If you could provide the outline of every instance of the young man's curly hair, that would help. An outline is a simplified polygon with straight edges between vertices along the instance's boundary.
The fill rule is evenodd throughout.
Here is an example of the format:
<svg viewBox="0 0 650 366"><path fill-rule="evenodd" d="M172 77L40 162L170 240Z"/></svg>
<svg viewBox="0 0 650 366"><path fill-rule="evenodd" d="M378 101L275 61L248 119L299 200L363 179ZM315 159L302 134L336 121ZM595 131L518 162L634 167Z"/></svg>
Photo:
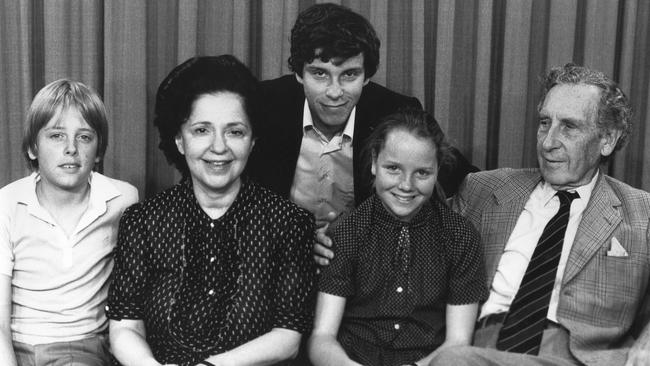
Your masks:
<svg viewBox="0 0 650 366"><path fill-rule="evenodd" d="M345 7L329 3L325 3L312 6L300 13L291 32L291 55L288 61L290 69L302 77L304 65L318 58L325 62L332 60L336 64L344 61L349 58L362 53L364 57L364 70L366 79L372 77L376 72L378 67L380 42L371 24L362 16Z"/></svg>

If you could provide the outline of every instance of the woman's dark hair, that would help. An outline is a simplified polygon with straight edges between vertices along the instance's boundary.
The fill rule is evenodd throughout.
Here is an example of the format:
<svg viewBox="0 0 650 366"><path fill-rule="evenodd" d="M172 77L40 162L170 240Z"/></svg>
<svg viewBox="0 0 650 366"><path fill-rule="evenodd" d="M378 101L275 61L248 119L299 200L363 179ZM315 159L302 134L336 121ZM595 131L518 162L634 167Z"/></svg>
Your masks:
<svg viewBox="0 0 650 366"><path fill-rule="evenodd" d="M315 4L300 13L291 32L290 42L291 46L290 50L291 54L288 60L289 68L302 77L304 65L318 58L325 62L335 58L337 62L342 62L349 58L362 53L364 57L364 66L365 78L370 78L376 73L379 63L379 54L380 42L371 24L362 16L343 6L329 3Z"/></svg>
<svg viewBox="0 0 650 366"><path fill-rule="evenodd" d="M175 138L180 131L181 126L186 122L192 111L193 104L201 95L229 92L237 94L242 98L244 110L248 118L255 137L259 111L258 82L245 65L232 55L223 55L219 56L208 56L194 57L187 60L174 68L159 86L156 97L154 125L158 128L161 140L159 146L169 163L174 165L183 176L189 175L188 167L184 156L179 152L175 143Z"/></svg>
<svg viewBox="0 0 650 366"><path fill-rule="evenodd" d="M434 145L436 149L436 155L438 167L454 165L455 161L451 146L447 140L441 128L435 119L425 111L416 109L404 109L384 117L368 138L365 145L364 155L368 171L372 162L383 149L388 135L391 131L400 130L406 131L420 138L430 140Z"/></svg>

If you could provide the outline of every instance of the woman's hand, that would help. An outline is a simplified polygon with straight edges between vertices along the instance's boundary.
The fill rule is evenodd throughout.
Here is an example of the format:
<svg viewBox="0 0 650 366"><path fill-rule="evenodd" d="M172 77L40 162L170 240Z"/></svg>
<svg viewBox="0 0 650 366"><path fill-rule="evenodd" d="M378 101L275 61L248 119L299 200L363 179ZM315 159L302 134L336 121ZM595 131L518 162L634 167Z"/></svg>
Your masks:
<svg viewBox="0 0 650 366"><path fill-rule="evenodd" d="M141 366L180 366L177 364L162 364L153 358L149 358L142 361Z"/></svg>
<svg viewBox="0 0 650 366"><path fill-rule="evenodd" d="M256 366L273 365L285 360L295 357L299 348L301 338L301 334L297 331L281 328L274 328L269 332L264 334L227 352L211 356L204 360L215 366ZM199 363L197 366L206 366Z"/></svg>
<svg viewBox="0 0 650 366"><path fill-rule="evenodd" d="M143 366L180 366L177 364L162 364L153 358L149 358L141 362L143 363L140 365Z"/></svg>
<svg viewBox="0 0 650 366"><path fill-rule="evenodd" d="M146 341L146 330L143 320L124 319L122 320L109 320L109 336L112 349L114 355L121 364L125 366L179 366L174 364L168 364L164 365L158 362L154 357Z"/></svg>
<svg viewBox="0 0 650 366"><path fill-rule="evenodd" d="M230 360L228 360L226 353L216 355L212 356L207 359L204 360L215 366L230 366L235 364ZM198 363L198 364L194 366L206 366L206 364L204 363Z"/></svg>

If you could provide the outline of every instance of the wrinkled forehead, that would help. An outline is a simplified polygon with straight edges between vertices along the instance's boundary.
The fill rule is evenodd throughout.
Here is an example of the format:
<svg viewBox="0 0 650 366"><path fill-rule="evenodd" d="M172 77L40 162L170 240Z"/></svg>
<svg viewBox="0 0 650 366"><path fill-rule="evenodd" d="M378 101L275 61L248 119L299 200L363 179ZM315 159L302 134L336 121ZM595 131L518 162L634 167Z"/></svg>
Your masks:
<svg viewBox="0 0 650 366"><path fill-rule="evenodd" d="M594 120L597 116L598 108L600 101L600 89L594 85L580 84L559 84L552 87L548 92L541 106L540 111L540 116L557 116L558 118L571 119Z"/></svg>

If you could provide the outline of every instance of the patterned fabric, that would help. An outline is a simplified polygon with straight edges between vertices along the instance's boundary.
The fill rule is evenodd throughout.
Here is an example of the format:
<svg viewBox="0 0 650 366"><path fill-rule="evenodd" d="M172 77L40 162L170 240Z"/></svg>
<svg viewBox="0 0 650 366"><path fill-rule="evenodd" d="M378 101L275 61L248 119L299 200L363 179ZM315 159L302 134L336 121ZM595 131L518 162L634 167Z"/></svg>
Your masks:
<svg viewBox="0 0 650 366"><path fill-rule="evenodd" d="M186 180L149 200L128 209L121 220L114 276L109 295L108 316L112 319L142 319L147 331L147 341L156 359L162 363L193 365L211 355L222 353L269 332L273 328L285 328L304 333L309 329L312 318L314 266L311 254L313 239L313 219L307 212L251 182L244 182L238 196L224 216L214 221L201 209L193 194L191 180Z"/></svg>
<svg viewBox="0 0 650 366"><path fill-rule="evenodd" d="M389 214L377 196L373 195L339 225L334 234L335 256L330 265L323 270L319 282L319 291L348 298L338 338L349 357L364 364L371 365L402 364L415 361L431 352L444 341L445 308L447 304L456 305L474 303L485 299L486 292L483 262L476 233L466 221L437 200L426 203L409 224L405 225ZM408 248L408 256L400 256L400 251Z"/></svg>
<svg viewBox="0 0 650 366"><path fill-rule="evenodd" d="M650 313L650 194L634 188L608 176L600 174L580 223L565 270L557 315L559 323L570 332L572 354L585 364L601 366L624 364L629 349L621 345L631 345L641 328L647 324ZM541 179L538 169L506 169L469 174L452 203L452 208L467 218L480 231L486 262L488 283L491 283L504 247L529 196ZM628 255L617 255L609 253L615 239Z"/></svg>
<svg viewBox="0 0 650 366"><path fill-rule="evenodd" d="M555 281L569 216L572 201L579 196L577 192L558 191L556 194L561 202L557 213L546 225L533 253L521 283L499 334L497 349L513 352L532 354L538 354L543 331L546 325L546 319L550 300Z"/></svg>
<svg viewBox="0 0 650 366"><path fill-rule="evenodd" d="M408 225L402 225L397 242L397 255L394 256L395 260L394 269L402 272L407 273L410 262L410 238Z"/></svg>

